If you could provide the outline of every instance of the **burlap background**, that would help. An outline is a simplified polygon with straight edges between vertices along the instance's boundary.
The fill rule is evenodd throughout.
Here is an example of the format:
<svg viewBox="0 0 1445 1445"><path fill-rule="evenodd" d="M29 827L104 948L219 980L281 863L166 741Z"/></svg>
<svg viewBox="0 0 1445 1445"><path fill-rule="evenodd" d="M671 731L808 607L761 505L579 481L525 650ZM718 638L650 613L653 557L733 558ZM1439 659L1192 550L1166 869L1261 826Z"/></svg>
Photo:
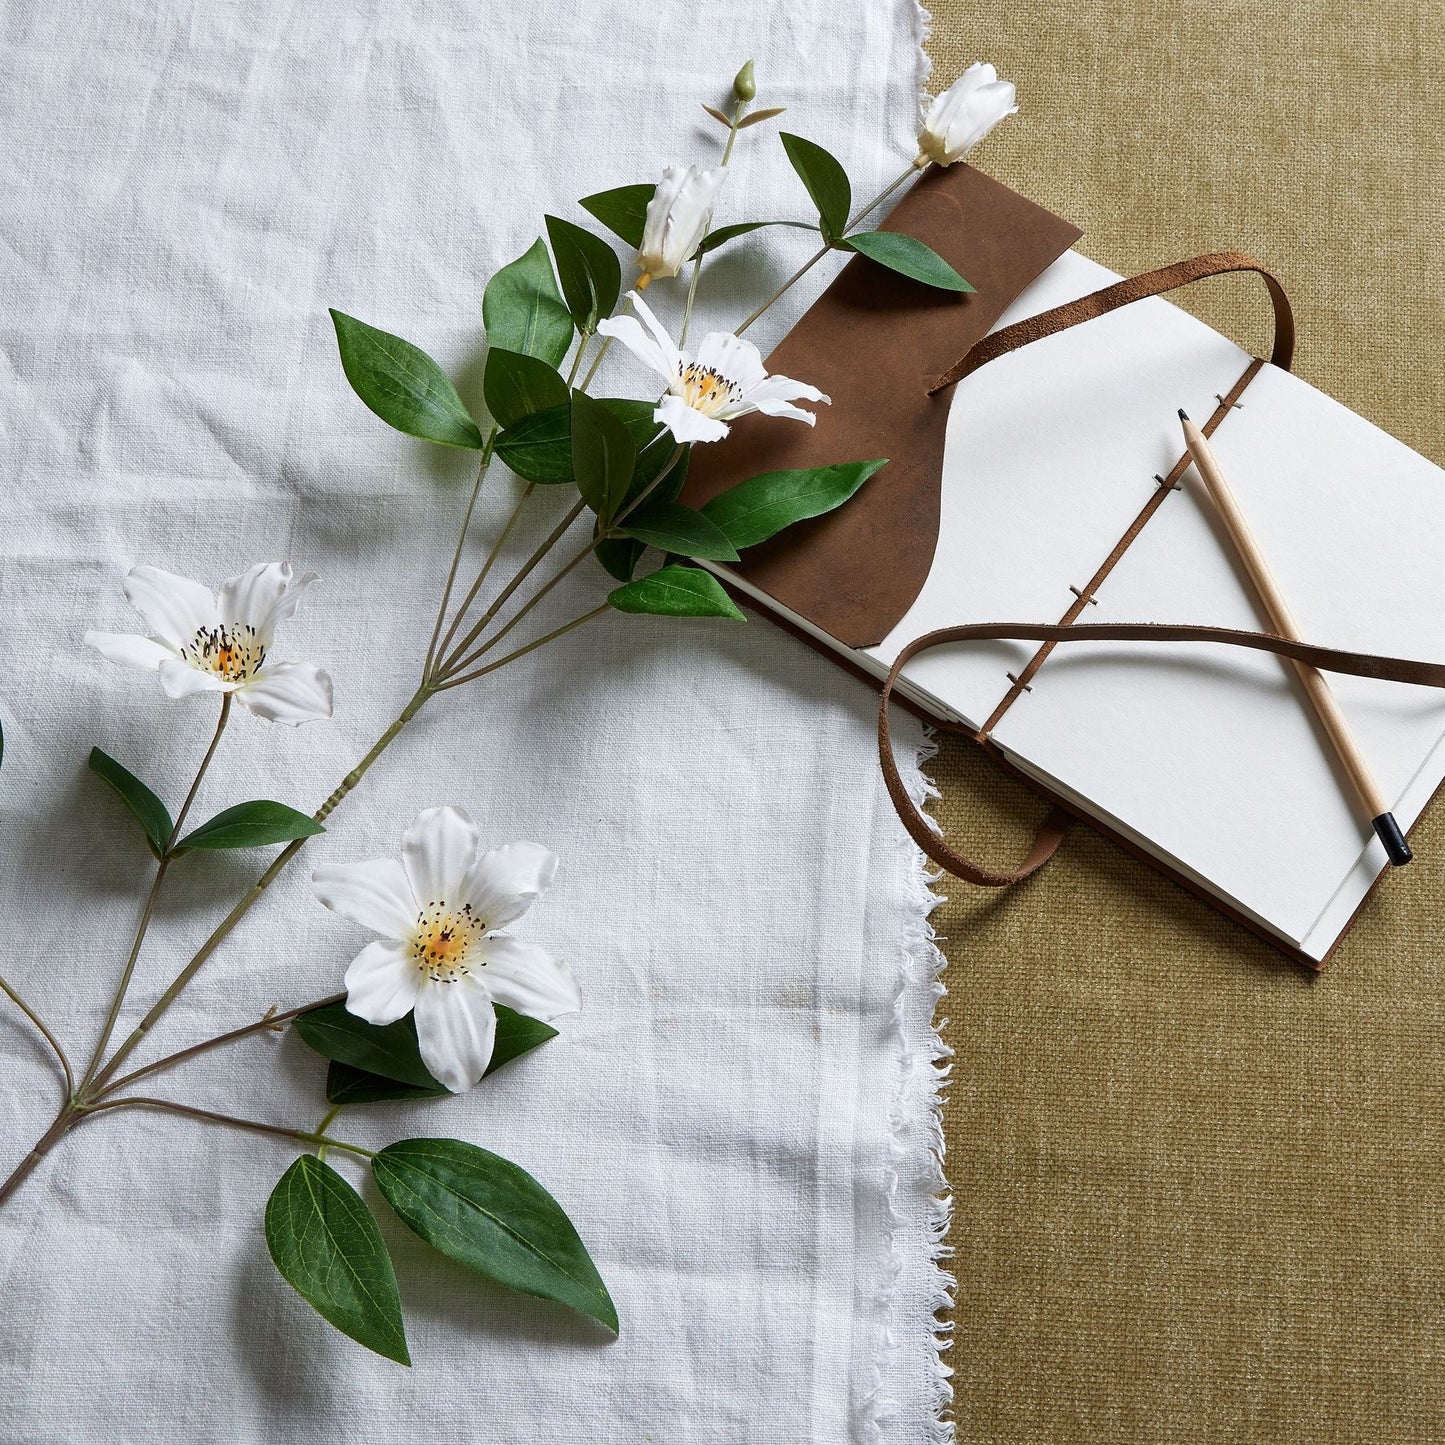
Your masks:
<svg viewBox="0 0 1445 1445"><path fill-rule="evenodd" d="M958 1052L946 1120L955 1212L957 1422L961 1442L1149 1442L1390 1445L1445 1438L1445 805L1416 831L1417 863L1391 878L1323 976L1313 978L1093 835L1080 830L1037 880L999 896L954 884L939 920L950 964L947 1039ZM1445 264L1445 48L1438 0L1379 0L1358 10L1317 0L1270 4L1085 0L1046 8L936 0L932 49L941 85L974 58L992 58L1018 85L1022 110L978 155L982 167L1082 225L1088 254L1126 273L1224 246L1249 250L1285 279L1301 322L1297 371L1440 462L1445 462L1445 371L1439 359ZM946 739L937 767L943 825L992 861L1014 857L1039 807L963 744ZM1206 283L1184 302L1252 348L1265 345L1264 305L1246 281Z"/></svg>

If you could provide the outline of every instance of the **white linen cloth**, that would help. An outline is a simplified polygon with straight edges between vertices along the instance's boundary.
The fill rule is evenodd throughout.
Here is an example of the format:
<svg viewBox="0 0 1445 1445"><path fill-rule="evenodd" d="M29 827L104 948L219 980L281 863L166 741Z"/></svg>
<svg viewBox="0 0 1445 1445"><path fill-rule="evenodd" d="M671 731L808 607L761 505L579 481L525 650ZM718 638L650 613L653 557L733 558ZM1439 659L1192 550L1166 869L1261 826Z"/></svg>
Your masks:
<svg viewBox="0 0 1445 1445"><path fill-rule="evenodd" d="M925 1442L943 1438L933 1313L942 1300L933 972L924 877L879 785L869 692L771 626L609 616L483 684L432 703L209 965L139 1055L142 1060L333 989L366 934L316 905L307 880L315 862L389 855L418 809L446 802L471 810L488 843L534 838L563 855L559 882L517 930L571 960L586 1000L557 1040L455 1101L348 1109L336 1132L371 1147L425 1133L468 1138L519 1162L552 1190L577 1223L622 1313L620 1341L564 1310L490 1287L388 1221L415 1365L408 1372L327 1327L273 1271L260 1225L267 1194L296 1151L286 1143L138 1110L89 1123L66 1139L0 1215L0 1437L8 1442L391 1441ZM736 66L755 55L764 103L844 157L863 199L908 163L922 63L914 0L640 10L634 6L283 3L42 5L14 0L0 14L0 467L5 499L0 535L0 907L5 971L83 1061L92 1045L152 868L134 826L84 764L97 743L176 803L210 735L212 702L166 700L153 677L114 667L80 644L85 629L135 629L119 584L140 561L216 582L258 561L285 558L323 574L278 650L335 674L336 719L291 731L237 712L195 816L256 796L314 808L410 695L474 459L397 436L364 409L343 380L326 307L335 306L423 345L479 400L482 284L540 233L544 209L584 222L576 197L716 156L721 133L698 105L722 102ZM153 1093L306 1128L321 1118L324 1065L294 1037L263 1034L148 1082ZM256 853L189 857L176 866L122 1023L127 1030L265 861ZM7 1170L53 1116L53 1069L9 1004L0 1013L0 1127ZM704 276L702 322L737 319L810 252L802 233L781 231L740 243ZM771 124L740 138L719 220L810 214ZM578 571L546 617L560 621L599 599L605 578ZM757 331L770 342L834 271L826 265ZM651 396L652 379L619 356L604 391ZM505 515L510 481L498 472L479 511L485 534ZM903 753L916 790L921 732L903 724ZM679 284L660 282L648 296L675 319ZM526 549L561 509L540 496ZM331 1156L374 1203L365 1172Z"/></svg>

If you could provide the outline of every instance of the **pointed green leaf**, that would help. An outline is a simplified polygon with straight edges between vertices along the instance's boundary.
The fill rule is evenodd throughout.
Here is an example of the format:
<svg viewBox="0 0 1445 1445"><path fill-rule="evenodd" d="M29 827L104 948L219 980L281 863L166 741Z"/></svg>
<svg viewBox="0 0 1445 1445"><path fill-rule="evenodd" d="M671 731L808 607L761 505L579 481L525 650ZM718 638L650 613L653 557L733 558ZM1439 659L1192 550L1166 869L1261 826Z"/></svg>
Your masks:
<svg viewBox="0 0 1445 1445"><path fill-rule="evenodd" d="M420 1056L414 1016L410 1014L389 1025L373 1025L349 1012L342 1001L305 1012L296 1018L293 1025L304 1042L321 1055L368 1077L378 1077L420 1091L418 1097L447 1092L427 1069ZM497 1023L492 1059L487 1074L556 1036L558 1032L549 1025L501 1005L494 1005ZM332 1102L347 1102L333 1097Z"/></svg>
<svg viewBox="0 0 1445 1445"><path fill-rule="evenodd" d="M737 561L739 554L725 533L703 513L677 503L649 499L641 510L628 518L623 528L627 535L665 552L710 560Z"/></svg>
<svg viewBox="0 0 1445 1445"><path fill-rule="evenodd" d="M493 347L488 354L484 379L484 396L488 409L499 426L505 428L531 415L567 404L569 397L568 387L556 369L537 357Z"/></svg>
<svg viewBox="0 0 1445 1445"><path fill-rule="evenodd" d="M608 407L580 392L575 392L571 404L571 450L573 474L582 497L605 525L627 495L635 466L637 449L626 426Z"/></svg>
<svg viewBox="0 0 1445 1445"><path fill-rule="evenodd" d="M578 330L588 334L595 332L598 321L610 316L617 303L621 287L620 262L610 244L583 228L548 214L545 221L563 291L572 319Z"/></svg>
<svg viewBox="0 0 1445 1445"><path fill-rule="evenodd" d="M618 611L681 617L721 617L740 621L746 619L714 577L701 569L679 565L670 565L613 591L608 598L609 604Z"/></svg>
<svg viewBox="0 0 1445 1445"><path fill-rule="evenodd" d="M574 330L571 317L558 289L545 243L539 238L526 253L494 274L484 292L483 313L489 346L534 356L555 367L561 364L571 345Z"/></svg>
<svg viewBox="0 0 1445 1445"><path fill-rule="evenodd" d="M598 542L595 556L604 569L619 582L631 582L637 564L646 550L645 543L626 537L606 539Z"/></svg>
<svg viewBox="0 0 1445 1445"><path fill-rule="evenodd" d="M269 1251L282 1277L332 1325L372 1351L405 1365L410 1365L398 1292L392 1264L374 1217L354 1189L330 1166L307 1154L291 1164L272 1192L265 1210L265 1230Z"/></svg>
<svg viewBox="0 0 1445 1445"><path fill-rule="evenodd" d="M886 458L863 462L838 464L814 469L786 470L760 474L717 495L700 509L739 550L759 544L794 523L830 512L851 498L866 480L886 464Z"/></svg>
<svg viewBox="0 0 1445 1445"><path fill-rule="evenodd" d="M758 110L745 117L738 125L738 130L745 129L785 113L786 107L771 107Z"/></svg>
<svg viewBox="0 0 1445 1445"><path fill-rule="evenodd" d="M806 187L818 211L824 238L831 244L840 239L846 227L851 206L851 186L842 165L824 148L802 137L789 133L780 133L789 160Z"/></svg>
<svg viewBox="0 0 1445 1445"><path fill-rule="evenodd" d="M874 261L909 278L936 289L962 293L973 292L975 288L932 248L913 237L902 233L878 230L853 233L846 238L843 244Z"/></svg>
<svg viewBox="0 0 1445 1445"><path fill-rule="evenodd" d="M194 849L223 850L258 847L318 835L326 830L309 815L275 801L257 800L227 808L181 840L172 852L178 854Z"/></svg>
<svg viewBox="0 0 1445 1445"><path fill-rule="evenodd" d="M325 1093L328 1102L335 1105L347 1105L374 1102L409 1101L451 1096L449 1091L441 1083L428 1087L405 1084L334 1060L329 1063L326 1076Z"/></svg>
<svg viewBox="0 0 1445 1445"><path fill-rule="evenodd" d="M400 338L332 309L343 369L356 394L380 418L403 433L450 447L481 450L485 440L444 372L425 352Z"/></svg>
<svg viewBox="0 0 1445 1445"><path fill-rule="evenodd" d="M433 1247L471 1270L515 1290L570 1306L618 1332L616 1308L574 1226L552 1196L522 1168L478 1146L457 1140L420 1138L400 1141L379 1152L371 1163L380 1191L405 1224Z"/></svg>
<svg viewBox="0 0 1445 1445"><path fill-rule="evenodd" d="M565 484L572 480L570 403L527 416L507 427L498 435L496 453L509 468L524 480L545 485Z"/></svg>
<svg viewBox="0 0 1445 1445"><path fill-rule="evenodd" d="M699 248L699 254L706 254L741 236L769 226L778 226L794 228L815 233L819 227L810 223L785 220L736 223L718 228L705 236Z"/></svg>
<svg viewBox="0 0 1445 1445"><path fill-rule="evenodd" d="M115 759L96 747L91 750L88 761L89 768L116 792L143 828L152 853L159 859L164 850L173 830L171 818L164 804L145 784Z"/></svg>
<svg viewBox="0 0 1445 1445"><path fill-rule="evenodd" d="M580 205L634 250L640 249L643 238L647 208L655 193L655 184L636 184L617 188L582 198Z"/></svg>

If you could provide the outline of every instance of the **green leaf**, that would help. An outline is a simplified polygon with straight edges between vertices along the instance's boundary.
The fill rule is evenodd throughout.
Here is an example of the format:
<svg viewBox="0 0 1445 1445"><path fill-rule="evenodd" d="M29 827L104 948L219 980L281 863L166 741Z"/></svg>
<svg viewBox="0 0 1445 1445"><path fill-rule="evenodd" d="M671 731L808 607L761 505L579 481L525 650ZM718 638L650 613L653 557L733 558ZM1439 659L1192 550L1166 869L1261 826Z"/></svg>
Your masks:
<svg viewBox="0 0 1445 1445"><path fill-rule="evenodd" d="M638 451L626 426L606 405L577 391L571 401L571 454L573 475L582 496L605 526L629 491Z"/></svg>
<svg viewBox="0 0 1445 1445"><path fill-rule="evenodd" d="M426 353L400 338L332 309L343 369L356 394L380 418L403 433L439 444L466 449L482 449L485 440L445 373Z"/></svg>
<svg viewBox="0 0 1445 1445"><path fill-rule="evenodd" d="M484 379L484 397L488 408L498 425L505 428L529 416L568 403L568 387L555 368L538 358L493 347L488 354Z"/></svg>
<svg viewBox="0 0 1445 1445"><path fill-rule="evenodd" d="M655 193L656 187L652 184L636 184L617 188L582 198L580 205L634 250L641 249L647 208Z"/></svg>
<svg viewBox="0 0 1445 1445"><path fill-rule="evenodd" d="M483 314L489 346L534 356L557 368L571 347L574 329L571 316L558 290L545 243L539 238L526 253L494 274L484 291Z"/></svg>
<svg viewBox="0 0 1445 1445"><path fill-rule="evenodd" d="M380 1026L369 1023L348 1011L342 1001L299 1014L292 1027L314 1051L355 1071L422 1091L422 1097L446 1091L427 1069L420 1056L414 1017L411 1013L394 1023ZM493 1055L487 1074L556 1036L556 1029L501 1005L494 1005L497 1023Z"/></svg>
<svg viewBox="0 0 1445 1445"><path fill-rule="evenodd" d="M477 1273L521 1292L562 1303L595 1319L615 1333L619 1328L615 1306L576 1230L559 1205L536 1180L518 1166L486 1150L458 1140L421 1138L399 1141L380 1151L372 1161L373 1174L384 1197L407 1226L443 1254Z"/></svg>
<svg viewBox="0 0 1445 1445"><path fill-rule="evenodd" d="M225 850L258 847L317 835L325 831L322 825L306 814L275 801L257 800L227 808L181 840L173 851L178 854L193 849Z"/></svg>
<svg viewBox="0 0 1445 1445"><path fill-rule="evenodd" d="M325 1089L327 1101L338 1106L374 1102L418 1100L450 1096L450 1091L440 1084L429 1087L409 1085L358 1069L334 1059L328 1066Z"/></svg>
<svg viewBox="0 0 1445 1445"><path fill-rule="evenodd" d="M162 855L173 831L173 824L166 807L152 791L125 767L96 746L90 751L88 767L116 792L143 828L151 851L158 858Z"/></svg>
<svg viewBox="0 0 1445 1445"><path fill-rule="evenodd" d="M784 113L787 107L771 107L758 110L745 117L738 125L737 129L742 130L763 122Z"/></svg>
<svg viewBox="0 0 1445 1445"><path fill-rule="evenodd" d="M682 617L721 617L742 621L747 620L714 577L701 569L679 565L670 565L613 591L608 598L609 604L618 611Z"/></svg>
<svg viewBox="0 0 1445 1445"><path fill-rule="evenodd" d="M932 248L913 237L902 233L878 230L854 233L842 241L843 245L896 272L928 286L948 291L963 293L973 292L975 288Z"/></svg>
<svg viewBox="0 0 1445 1445"><path fill-rule="evenodd" d="M545 221L563 291L572 319L579 331L590 334L596 331L597 323L611 314L617 303L621 287L620 261L610 244L583 228L548 214Z"/></svg>
<svg viewBox="0 0 1445 1445"><path fill-rule="evenodd" d="M507 466L521 478L534 483L550 485L572 482L570 403L536 413L514 423L499 434L496 444L496 453Z"/></svg>
<svg viewBox="0 0 1445 1445"><path fill-rule="evenodd" d="M826 241L832 245L841 238L846 227L851 206L851 187L843 167L829 152L815 143L790 133L780 133L789 160L806 187L819 213L821 230Z"/></svg>
<svg viewBox="0 0 1445 1445"><path fill-rule="evenodd" d="M264 1215L268 1248L280 1274L331 1324L367 1348L404 1365L410 1365L397 1286L392 1265L376 1221L356 1191L333 1168L310 1155L301 1156L287 1169L271 1194Z"/></svg>
<svg viewBox="0 0 1445 1445"><path fill-rule="evenodd" d="M631 582L637 564L646 549L645 543L624 537L606 539L597 543L596 557L605 570L619 582Z"/></svg>
<svg viewBox="0 0 1445 1445"><path fill-rule="evenodd" d="M851 498L866 480L886 464L886 458L863 462L838 464L814 469L776 471L755 476L715 496L700 509L739 550L759 544L794 523L830 512Z"/></svg>
<svg viewBox="0 0 1445 1445"><path fill-rule="evenodd" d="M783 226L813 232L817 231L818 227L810 223L785 220L736 223L718 228L705 236L699 247L699 254L706 254L741 236L769 226Z"/></svg>
<svg viewBox="0 0 1445 1445"><path fill-rule="evenodd" d="M627 535L665 552L711 560L736 561L739 554L724 532L703 513L674 502L655 501L651 497L641 510L628 518L623 528Z"/></svg>

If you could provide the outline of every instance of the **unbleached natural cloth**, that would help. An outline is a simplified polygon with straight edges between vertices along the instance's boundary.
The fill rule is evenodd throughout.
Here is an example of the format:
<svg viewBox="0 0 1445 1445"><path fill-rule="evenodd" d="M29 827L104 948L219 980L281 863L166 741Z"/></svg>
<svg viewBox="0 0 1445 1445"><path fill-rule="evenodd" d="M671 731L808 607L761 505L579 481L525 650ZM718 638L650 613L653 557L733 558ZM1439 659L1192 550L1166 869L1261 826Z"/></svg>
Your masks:
<svg viewBox="0 0 1445 1445"><path fill-rule="evenodd" d="M579 1317L472 1277L387 1219L415 1366L406 1371L333 1332L275 1273L262 1238L264 1200L295 1152L287 1143L131 1110L72 1133L0 1215L0 1437L8 1442L385 1441L931 1442L944 1437L933 1313L940 1300L934 969L925 881L879 784L868 692L766 623L678 622L610 615L486 683L429 706L199 977L138 1056L144 1059L332 990L367 935L310 897L311 866L390 854L420 808L451 802L474 814L488 843L533 838L563 855L556 887L516 930L571 961L587 1001L556 1040L455 1101L348 1109L338 1132L366 1146L429 1133L467 1138L519 1162L559 1197L588 1244L622 1314L620 1341ZM844 158L863 199L908 164L922 64L914 0L646 12L624 5L173 4L7 5L0 38L0 470L6 499L0 533L0 907L5 971L83 1060L93 1043L153 866L131 821L84 764L99 744L176 803L210 735L213 702L166 700L154 678L109 665L80 643L85 629L135 629L119 588L128 567L144 562L215 582L258 561L288 558L323 577L281 639L277 656L320 662L336 676L336 718L292 732L237 711L196 816L257 796L314 808L410 695L475 458L397 436L363 408L343 379L326 307L335 306L423 345L478 402L484 279L536 238L546 209L582 223L577 196L658 176L663 162L715 161L722 133L702 112L752 54L764 103ZM311 1129L322 1115L324 1065L292 1034L254 1037L149 1082L155 1093ZM261 867L258 854L182 858L140 963L127 1029ZM803 233L779 230L736 243L706 274L695 332L739 318L811 252ZM52 1116L57 1088L43 1052L9 1006L0 1017L4 1165L16 1162ZM740 138L718 220L809 216L772 124ZM607 581L589 566L560 589L543 625L594 605ZM756 331L777 338L835 269L830 260ZM654 381L624 356L609 358L604 391L649 396ZM499 472L478 511L484 534L497 528L515 489ZM519 557L563 509L540 495ZM675 322L682 284L658 282L648 296ZM365 1172L332 1156L386 1217ZM915 792L920 731L902 738Z"/></svg>

